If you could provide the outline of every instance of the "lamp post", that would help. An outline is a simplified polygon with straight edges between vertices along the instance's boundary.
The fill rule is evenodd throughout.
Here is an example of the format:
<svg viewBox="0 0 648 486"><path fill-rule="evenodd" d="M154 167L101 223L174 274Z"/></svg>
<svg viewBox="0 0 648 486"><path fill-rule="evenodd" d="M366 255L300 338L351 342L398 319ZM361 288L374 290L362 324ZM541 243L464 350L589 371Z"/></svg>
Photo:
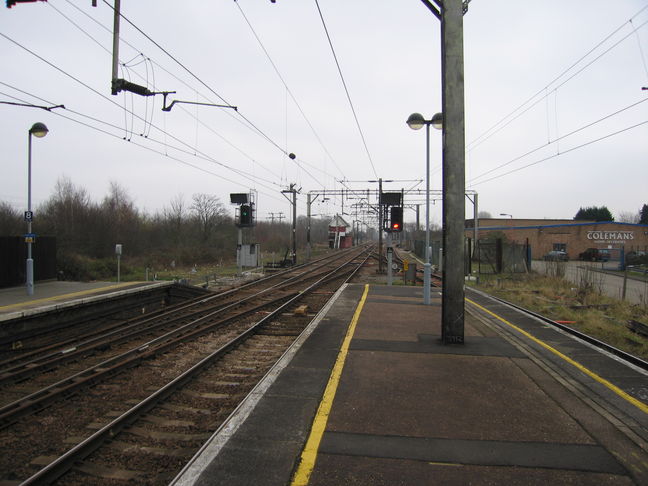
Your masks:
<svg viewBox="0 0 648 486"><path fill-rule="evenodd" d="M45 124L38 122L31 127L28 136L28 207L25 216L27 223L27 234L26 238L27 246L26 277L27 295L33 295L34 289L33 258L32 260L32 245L34 238L32 231L32 222L33 216L31 202L31 165L32 143L32 135L38 138L41 138L48 134L48 129Z"/></svg>
<svg viewBox="0 0 648 486"><path fill-rule="evenodd" d="M426 238L425 245L424 284L423 292L425 305L430 305L431 301L430 296L431 288L430 236L429 224L430 218L430 137L429 126L431 125L436 129L442 129L443 123L443 117L442 113L436 113L431 120L425 120L423 116L419 113L412 113L409 117L406 123L412 130L418 130L424 126L426 127L426 211L425 234Z"/></svg>
<svg viewBox="0 0 648 486"><path fill-rule="evenodd" d="M504 213L500 213L500 216L507 216L511 218L512 219L513 219L513 215L512 214Z"/></svg>

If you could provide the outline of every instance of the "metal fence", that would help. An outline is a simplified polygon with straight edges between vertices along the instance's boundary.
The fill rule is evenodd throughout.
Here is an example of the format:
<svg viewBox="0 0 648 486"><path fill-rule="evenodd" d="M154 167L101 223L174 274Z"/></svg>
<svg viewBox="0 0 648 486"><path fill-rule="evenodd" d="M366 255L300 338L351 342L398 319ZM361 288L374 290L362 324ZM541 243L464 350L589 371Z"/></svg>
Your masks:
<svg viewBox="0 0 648 486"><path fill-rule="evenodd" d="M529 248L525 245L505 242L501 239L493 240L480 240L477 250L474 255L473 262L476 264L478 273L482 274L487 273L523 273L529 271Z"/></svg>
<svg viewBox="0 0 648 486"><path fill-rule="evenodd" d="M525 245L505 242L501 239L479 240L477 248L473 250L473 240L466 237L465 246L466 275L476 272L481 274L500 273L523 273L529 271L529 248ZM431 265L438 267L442 253L442 241L431 241ZM421 240L413 240L414 252L421 260L425 260L425 242Z"/></svg>
<svg viewBox="0 0 648 486"><path fill-rule="evenodd" d="M430 259L432 265L438 266L440 257L441 241L431 241L430 244L431 250ZM414 252L418 258L425 262L425 240L414 240Z"/></svg>

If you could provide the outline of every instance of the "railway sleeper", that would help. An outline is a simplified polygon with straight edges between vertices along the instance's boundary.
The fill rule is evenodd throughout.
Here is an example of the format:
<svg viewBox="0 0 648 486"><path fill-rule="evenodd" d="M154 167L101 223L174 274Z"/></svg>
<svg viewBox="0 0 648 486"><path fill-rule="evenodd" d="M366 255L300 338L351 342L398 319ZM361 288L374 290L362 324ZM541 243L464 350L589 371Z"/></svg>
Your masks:
<svg viewBox="0 0 648 486"><path fill-rule="evenodd" d="M112 467L91 463L87 461L84 461L76 466L72 469L85 475L91 476L103 479L112 480L130 481L146 479L149 475L144 471L129 470L123 469L119 469Z"/></svg>
<svg viewBox="0 0 648 486"><path fill-rule="evenodd" d="M190 459L195 453L195 448L167 448L139 445L116 440L111 442L107 446L108 448L119 452L126 455L139 454L148 454L162 456L173 457L185 459Z"/></svg>

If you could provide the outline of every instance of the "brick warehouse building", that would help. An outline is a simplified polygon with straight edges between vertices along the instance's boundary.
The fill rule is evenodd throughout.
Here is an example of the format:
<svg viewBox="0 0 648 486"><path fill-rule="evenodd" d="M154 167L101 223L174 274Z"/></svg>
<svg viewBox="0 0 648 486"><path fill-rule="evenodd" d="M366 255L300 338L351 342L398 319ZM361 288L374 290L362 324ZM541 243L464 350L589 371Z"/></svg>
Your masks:
<svg viewBox="0 0 648 486"><path fill-rule="evenodd" d="M626 223L564 220L530 219L508 219L480 218L478 222L479 240L494 232L500 232L509 241L530 246L532 259L539 259L552 250L565 250L571 259L577 259L579 254L590 248L604 249L609 250L612 258L618 261L622 251L626 253L633 251L648 251L648 225ZM473 237L474 220L466 220L466 235L469 239Z"/></svg>

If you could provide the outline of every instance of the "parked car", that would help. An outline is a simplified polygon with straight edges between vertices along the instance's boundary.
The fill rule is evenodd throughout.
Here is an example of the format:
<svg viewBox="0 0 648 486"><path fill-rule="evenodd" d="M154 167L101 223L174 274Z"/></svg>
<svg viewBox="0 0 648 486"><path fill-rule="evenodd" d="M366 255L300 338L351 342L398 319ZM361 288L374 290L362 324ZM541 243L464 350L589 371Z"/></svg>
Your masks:
<svg viewBox="0 0 648 486"><path fill-rule="evenodd" d="M548 261L568 261L569 259L568 253L562 250L552 250L545 255L543 256L543 260Z"/></svg>
<svg viewBox="0 0 648 486"><path fill-rule="evenodd" d="M626 265L635 265L648 264L648 254L644 251L631 251L626 254Z"/></svg>
<svg viewBox="0 0 648 486"><path fill-rule="evenodd" d="M603 250L595 248L588 248L583 252L579 254L579 260L586 261L600 261L605 262L609 261L610 257L610 252L607 250Z"/></svg>

